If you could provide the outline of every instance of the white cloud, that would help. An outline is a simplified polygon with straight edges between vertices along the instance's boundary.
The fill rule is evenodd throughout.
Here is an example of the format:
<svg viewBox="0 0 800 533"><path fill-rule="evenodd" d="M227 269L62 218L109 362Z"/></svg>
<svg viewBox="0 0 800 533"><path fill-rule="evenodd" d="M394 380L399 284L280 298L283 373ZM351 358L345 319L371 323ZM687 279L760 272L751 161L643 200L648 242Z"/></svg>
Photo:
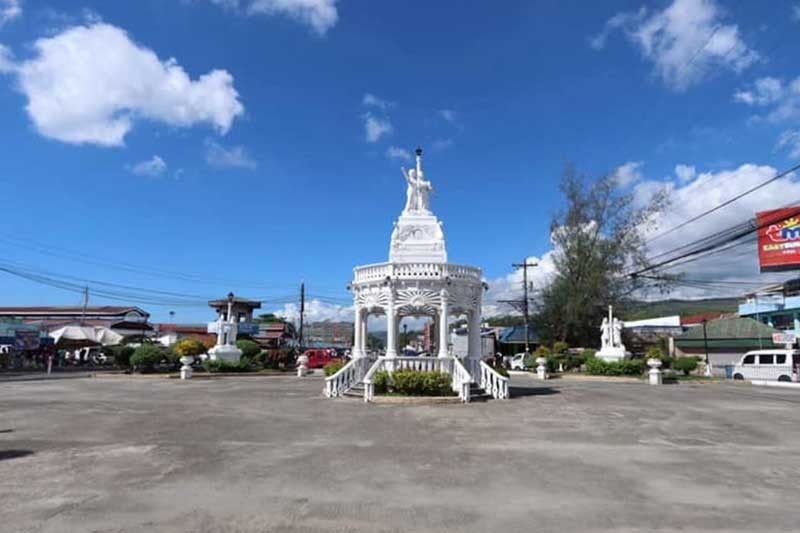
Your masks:
<svg viewBox="0 0 800 533"><path fill-rule="evenodd" d="M141 176L148 176L153 177L161 175L167 168L166 162L158 155L154 155L151 159L139 162L130 167L130 171L134 174Z"/></svg>
<svg viewBox="0 0 800 533"><path fill-rule="evenodd" d="M144 119L177 127L188 127L203 123L211 124L221 133L227 132L236 117L242 114L244 109L233 86L233 78L226 70L213 70L193 81L174 59L160 60L154 52L133 42L123 30L109 24L97 23L92 25L71 27L54 36L37 40L34 45L37 56L14 66L19 88L28 98L27 111L37 130L44 136L65 142L77 144L89 143L104 146L120 146L137 120Z"/></svg>
<svg viewBox="0 0 800 533"><path fill-rule="evenodd" d="M370 143L376 143L384 136L391 134L393 131L393 127L388 117L384 118L377 117L368 111L362 117L364 121L365 135L366 141Z"/></svg>
<svg viewBox="0 0 800 533"><path fill-rule="evenodd" d="M618 29L622 30L630 41L637 47L644 58L654 64L655 73L673 90L682 91L712 75L722 68L739 73L759 59L759 54L743 42L736 24L723 24L723 11L714 0L674 0L671 4L661 11L650 12L644 7L637 12L620 13L609 19L601 33L590 39L590 46L598 50L603 48L610 33Z"/></svg>
<svg viewBox="0 0 800 533"><path fill-rule="evenodd" d="M683 164L679 164L675 166L675 174L678 178L680 182L684 183L687 182L695 177L697 173L695 167Z"/></svg>
<svg viewBox="0 0 800 533"><path fill-rule="evenodd" d="M371 93L365 93L365 94L362 100L362 105L369 107L375 107L384 110L394 107L396 103L391 101L380 98Z"/></svg>
<svg viewBox="0 0 800 533"><path fill-rule="evenodd" d="M236 146L226 147L211 139L206 139L206 160L209 165L221 168L241 168L253 170L257 167L257 162L251 157L243 146Z"/></svg>
<svg viewBox="0 0 800 533"><path fill-rule="evenodd" d="M756 80L750 89L739 90L734 93L734 100L751 106L764 109L765 114L756 117L775 123L790 120L800 119L800 76L792 80L785 82L781 79L767 77Z"/></svg>
<svg viewBox="0 0 800 533"><path fill-rule="evenodd" d="M783 132L779 138L776 148L777 150L784 149L789 151L789 156L794 159L800 159L800 130L788 130Z"/></svg>
<svg viewBox="0 0 800 533"><path fill-rule="evenodd" d="M0 74L7 73L12 73L16 70L16 66L14 62L12 53L10 49L4 45L0 44Z"/></svg>
<svg viewBox="0 0 800 533"><path fill-rule="evenodd" d="M499 302L503 300L523 300L523 273L522 269L517 269L504 276L487 280L489 288L484 295L483 300L482 313L484 317L513 314L521 314L511 304ZM551 249L540 257L532 256L525 259L528 264L534 264L538 266L528 269L529 297L535 301L539 292L544 289L555 272L554 253Z"/></svg>
<svg viewBox="0 0 800 533"><path fill-rule="evenodd" d="M337 0L209 0L214 4L231 11L242 11L247 14L272 16L277 15L286 16L310 27L319 35L323 35L338 22L338 11L336 7Z"/></svg>
<svg viewBox="0 0 800 533"><path fill-rule="evenodd" d="M304 319L306 323L324 321L352 321L354 316L353 306L345 306L324 302L317 299L306 300L304 314ZM276 315L297 323L299 322L299 305L294 303L287 303L280 309L273 311Z"/></svg>
<svg viewBox="0 0 800 533"><path fill-rule="evenodd" d="M390 146L386 152L386 157L393 159L397 159L405 161L411 161L412 157L411 153L407 150L403 148L394 146Z"/></svg>
<svg viewBox="0 0 800 533"><path fill-rule="evenodd" d="M455 124L457 120L457 114L455 110L449 109L442 109L438 111L439 116L447 122L452 123L450 124Z"/></svg>
<svg viewBox="0 0 800 533"><path fill-rule="evenodd" d="M639 161L640 162L627 162L621 165L614 170L613 175L620 187L625 187L638 181L642 178L641 169L643 163Z"/></svg>
<svg viewBox="0 0 800 533"><path fill-rule="evenodd" d="M437 139L432 142L431 146L432 150L437 151L441 151L452 147L454 143L453 139L447 138Z"/></svg>
<svg viewBox="0 0 800 533"><path fill-rule="evenodd" d="M783 84L781 80L773 77L765 77L756 80L751 90L739 90L734 93L734 101L752 105L764 106L776 102L783 96L784 90Z"/></svg>
<svg viewBox="0 0 800 533"><path fill-rule="evenodd" d="M20 0L0 0L0 27L21 16L22 14L22 9Z"/></svg>

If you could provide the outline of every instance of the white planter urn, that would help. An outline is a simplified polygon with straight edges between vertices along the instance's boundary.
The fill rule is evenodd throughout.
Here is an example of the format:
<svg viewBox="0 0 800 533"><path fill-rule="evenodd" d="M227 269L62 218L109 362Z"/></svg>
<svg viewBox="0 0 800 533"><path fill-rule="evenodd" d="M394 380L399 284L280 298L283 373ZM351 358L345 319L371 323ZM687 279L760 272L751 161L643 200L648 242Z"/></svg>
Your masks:
<svg viewBox="0 0 800 533"><path fill-rule="evenodd" d="M193 373L192 365L194 361L194 356L184 356L179 359L182 365L180 372L180 376L182 380L189 379L192 377Z"/></svg>
<svg viewBox="0 0 800 533"><path fill-rule="evenodd" d="M308 372L308 366L307 368L308 360L308 356L304 355L300 355L297 360L297 377L301 377L305 376Z"/></svg>
<svg viewBox="0 0 800 533"><path fill-rule="evenodd" d="M538 378L544 380L548 379L546 363L547 363L547 359L543 357L536 358L537 368L537 372Z"/></svg>
<svg viewBox="0 0 800 533"><path fill-rule="evenodd" d="M663 381L663 374L660 368L663 364L661 359L655 358L651 358L647 360L647 364L650 368L649 373L649 385L662 385Z"/></svg>

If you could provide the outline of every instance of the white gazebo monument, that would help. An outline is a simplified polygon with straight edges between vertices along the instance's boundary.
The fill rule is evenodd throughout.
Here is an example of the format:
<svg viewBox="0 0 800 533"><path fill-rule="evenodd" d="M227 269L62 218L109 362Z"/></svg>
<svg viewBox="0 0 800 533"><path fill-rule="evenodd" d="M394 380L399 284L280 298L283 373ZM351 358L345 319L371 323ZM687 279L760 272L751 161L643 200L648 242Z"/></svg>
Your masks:
<svg viewBox="0 0 800 533"><path fill-rule="evenodd" d="M336 374L326 379L326 396L340 396L357 385L363 385L364 398L369 401L372 397L371 376L378 370L394 370L404 368L445 371L453 376L453 388L464 401L469 401L470 385L477 385L496 397L508 397L507 379L502 377L481 361L481 303L484 286L479 268L449 263L441 223L430 209L431 182L426 179L422 163L422 150L417 148L415 169L402 170L407 187L405 206L392 231L388 262L356 267L350 287L354 298L354 340L351 362ZM432 357L402 357L398 343L398 324L403 317L431 317L434 323L435 352ZM462 361L450 352L448 320L466 315L468 323L468 354ZM384 317L387 340L385 354L379 357L367 351L368 318L376 315Z"/></svg>

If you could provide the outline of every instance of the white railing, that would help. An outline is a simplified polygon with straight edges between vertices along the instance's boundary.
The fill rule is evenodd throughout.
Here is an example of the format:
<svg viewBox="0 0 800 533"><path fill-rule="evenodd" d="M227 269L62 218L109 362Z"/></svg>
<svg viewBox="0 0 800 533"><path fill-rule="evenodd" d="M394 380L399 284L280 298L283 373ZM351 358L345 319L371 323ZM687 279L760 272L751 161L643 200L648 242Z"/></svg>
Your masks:
<svg viewBox="0 0 800 533"><path fill-rule="evenodd" d="M324 392L325 396L329 398L338 397L342 395L353 386L361 381L367 372L374 360L367 357L353 358L343 367L333 375L325 378L325 387Z"/></svg>
<svg viewBox="0 0 800 533"><path fill-rule="evenodd" d="M453 359L452 383L451 384L454 391L458 393L459 397L464 403L468 403L470 400L470 390L473 380L468 370L467 369L458 358Z"/></svg>
<svg viewBox="0 0 800 533"><path fill-rule="evenodd" d="M509 399L509 390L508 386L509 378L505 377L498 373L486 363L482 361L480 363L480 387L490 394L496 399Z"/></svg>
<svg viewBox="0 0 800 533"><path fill-rule="evenodd" d="M442 279L449 277L454 280L463 280L480 283L481 279L481 270L475 267L446 263L378 263L354 268L354 283L366 283L383 281L387 278L406 280Z"/></svg>
<svg viewBox="0 0 800 533"><path fill-rule="evenodd" d="M376 373L383 370L390 371L402 370L431 371L444 372L452 376L451 386L463 402L470 402L470 386L473 380L470 374L461 362L456 358L399 357L379 357L368 370L363 378L364 388L364 402L370 402L374 397L374 387L373 378Z"/></svg>

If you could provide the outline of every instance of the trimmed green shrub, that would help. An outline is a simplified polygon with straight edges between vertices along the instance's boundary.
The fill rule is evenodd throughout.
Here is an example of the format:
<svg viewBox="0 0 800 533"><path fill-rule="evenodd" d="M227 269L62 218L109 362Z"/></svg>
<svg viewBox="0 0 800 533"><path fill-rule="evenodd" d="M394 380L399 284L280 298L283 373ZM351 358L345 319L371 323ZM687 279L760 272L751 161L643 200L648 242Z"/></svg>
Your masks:
<svg viewBox="0 0 800 533"><path fill-rule="evenodd" d="M259 344L251 340L244 340L238 340L236 343L237 348L242 351L242 357L252 360L256 358L261 352L261 348Z"/></svg>
<svg viewBox="0 0 800 533"><path fill-rule="evenodd" d="M336 361L338 362L329 363L323 367L323 371L326 377L332 376L347 364L343 361Z"/></svg>
<svg viewBox="0 0 800 533"><path fill-rule="evenodd" d="M587 373L593 375L618 376L639 376L644 372L645 366L644 361L636 359L607 362L597 358L592 358L585 363Z"/></svg>
<svg viewBox="0 0 800 533"><path fill-rule="evenodd" d="M699 361L697 357L692 356L690 357L681 357L676 359L673 364L674 369L683 372L684 375L687 376L693 371L697 369Z"/></svg>
<svg viewBox="0 0 800 533"><path fill-rule="evenodd" d="M376 372L373 376L372 380L375 394L384 394L388 392L391 384L390 372L383 370Z"/></svg>
<svg viewBox="0 0 800 533"><path fill-rule="evenodd" d="M245 373L254 371L252 361L248 358L242 357L239 362L233 362L221 360L207 360L203 362L203 366L206 371L210 373Z"/></svg>
<svg viewBox="0 0 800 533"><path fill-rule="evenodd" d="M553 343L552 352L555 354L566 354L569 348L568 343L561 341L557 341Z"/></svg>
<svg viewBox="0 0 800 533"><path fill-rule="evenodd" d="M582 364L584 364L590 359L594 358L596 354L596 350L592 349L584 349L580 354L579 356L581 360Z"/></svg>
<svg viewBox="0 0 800 533"><path fill-rule="evenodd" d="M121 368L128 368L131 364L130 360L134 352L134 348L127 345L117 345L115 346L111 346L104 348L105 355L113 360L115 365Z"/></svg>
<svg viewBox="0 0 800 533"><path fill-rule="evenodd" d="M565 370L574 370L579 369L583 363L583 358L579 355L568 355L563 358L562 362Z"/></svg>
<svg viewBox="0 0 800 533"><path fill-rule="evenodd" d="M391 377L392 387L392 391L402 395L415 396L450 396L455 394L451 387L451 378L448 373L435 371L399 370L392 373Z"/></svg>
<svg viewBox="0 0 800 533"><path fill-rule="evenodd" d="M135 349L130 358L130 363L133 367L135 371L145 373L154 371L156 366L166 357L165 351L162 347L151 344L142 344Z"/></svg>

